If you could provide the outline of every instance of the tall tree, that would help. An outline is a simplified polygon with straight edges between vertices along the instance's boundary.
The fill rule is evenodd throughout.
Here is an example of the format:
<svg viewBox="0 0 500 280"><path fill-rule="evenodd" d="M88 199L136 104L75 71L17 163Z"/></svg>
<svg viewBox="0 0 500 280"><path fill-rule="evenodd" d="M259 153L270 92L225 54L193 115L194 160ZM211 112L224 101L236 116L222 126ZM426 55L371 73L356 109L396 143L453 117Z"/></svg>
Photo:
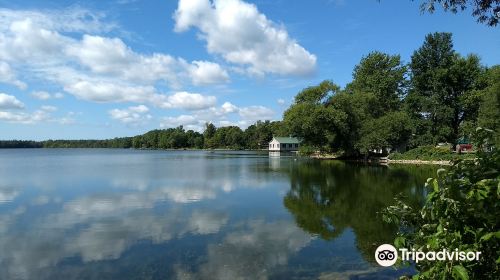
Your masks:
<svg viewBox="0 0 500 280"><path fill-rule="evenodd" d="M488 81L488 87L483 90L481 94L482 100L479 111L478 118L478 125L482 127L494 130L494 136L497 147L500 147L500 65L496 65L487 71Z"/></svg>
<svg viewBox="0 0 500 280"><path fill-rule="evenodd" d="M214 138L217 128L211 123L206 123L205 125L205 129L203 133L204 139L204 146L207 148L215 148L216 145L213 138Z"/></svg>
<svg viewBox="0 0 500 280"><path fill-rule="evenodd" d="M331 97L328 102L328 106L333 109L344 114L343 122L337 127L338 131L338 135L334 138L333 147L336 149L342 150L346 155L356 155L360 152L355 148L361 137L360 131L363 124L367 120L372 118L371 113L372 104L375 104L377 99L373 93L366 93L362 92L350 93L347 90Z"/></svg>
<svg viewBox="0 0 500 280"><path fill-rule="evenodd" d="M339 131L339 127L342 126L345 120L345 115L343 112L336 110L332 107L326 107L322 105L306 103L299 103L290 107L284 114L284 120L287 126L292 131L293 135L298 136L304 140L306 144L309 144L318 147L323 147L333 143Z"/></svg>
<svg viewBox="0 0 500 280"><path fill-rule="evenodd" d="M419 49L414 52L410 65L412 77L412 87L405 101L409 112L416 123L418 137L414 140L416 145L428 144L444 141L454 143L457 139L461 123L476 114L471 106L468 106L466 100L470 100L469 96L473 94L475 90L482 86L478 83L481 74L484 70L477 56L471 55L465 58L456 53L453 48L452 35L448 33L434 33L426 36L424 43Z"/></svg>
<svg viewBox="0 0 500 280"><path fill-rule="evenodd" d="M328 100L328 98L332 96L341 89L339 86L328 80L325 80L318 85L305 88L295 96L295 104L302 103L309 103L318 104L323 103Z"/></svg>
<svg viewBox="0 0 500 280"><path fill-rule="evenodd" d="M399 111L393 111L379 118L368 120L363 123L360 132L360 140L356 143L356 147L361 153L366 154L373 149L381 149L383 150L387 148L396 149L405 151L406 145L412 133L412 126L410 117L405 112Z"/></svg>
<svg viewBox="0 0 500 280"><path fill-rule="evenodd" d="M294 136L302 137L306 143L318 147L322 147L332 142L338 129L342 124L346 114L336 110L332 107L328 108L326 105L332 96L341 89L331 81L322 81L319 85L306 88L297 94L295 98L295 102L284 114L284 121L286 126Z"/></svg>
<svg viewBox="0 0 500 280"><path fill-rule="evenodd" d="M391 55L375 51L362 58L359 64L354 68L353 77L353 81L345 88L350 92L361 92L374 94L377 100L377 104L372 104L377 107L370 108L375 115L382 115L387 111L397 110L400 106L401 99L406 92L407 84L405 77L407 73L407 67L401 63L400 55Z"/></svg>

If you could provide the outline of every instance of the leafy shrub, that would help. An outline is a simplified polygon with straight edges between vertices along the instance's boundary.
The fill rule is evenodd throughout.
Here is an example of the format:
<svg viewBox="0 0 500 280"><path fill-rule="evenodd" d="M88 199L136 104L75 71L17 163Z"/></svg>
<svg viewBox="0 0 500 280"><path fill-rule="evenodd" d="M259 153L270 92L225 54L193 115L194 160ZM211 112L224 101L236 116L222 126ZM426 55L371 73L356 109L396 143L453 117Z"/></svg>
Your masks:
<svg viewBox="0 0 500 280"><path fill-rule="evenodd" d="M497 279L500 274L500 173L500 150L493 148L491 152L482 151L488 138L492 135L491 131L478 129L478 144L479 150L476 160L457 160L449 170L442 169L438 170L436 178L428 178L426 185L430 190L424 205L421 209L413 208L399 199L395 199L397 204L384 210L383 215L385 221L399 225L400 230L394 243L396 247L427 251L453 250L481 252L479 261L472 262L464 261L421 261L415 265L419 273L413 279Z"/></svg>
<svg viewBox="0 0 500 280"><path fill-rule="evenodd" d="M315 153L318 149L312 146L305 145L301 145L299 148L299 154L305 156L311 155Z"/></svg>

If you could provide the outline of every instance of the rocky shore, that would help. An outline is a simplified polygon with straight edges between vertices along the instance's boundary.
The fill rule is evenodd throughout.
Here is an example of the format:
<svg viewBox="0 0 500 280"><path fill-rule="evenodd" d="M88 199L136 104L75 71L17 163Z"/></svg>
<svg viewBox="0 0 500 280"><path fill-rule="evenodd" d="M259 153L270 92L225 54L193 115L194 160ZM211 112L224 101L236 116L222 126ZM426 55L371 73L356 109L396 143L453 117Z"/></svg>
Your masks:
<svg viewBox="0 0 500 280"><path fill-rule="evenodd" d="M424 164L443 165L450 165L452 164L451 161L445 161L441 160L437 161L417 160L392 160L390 159L386 162L390 164L392 163L405 164L418 164L416 165Z"/></svg>

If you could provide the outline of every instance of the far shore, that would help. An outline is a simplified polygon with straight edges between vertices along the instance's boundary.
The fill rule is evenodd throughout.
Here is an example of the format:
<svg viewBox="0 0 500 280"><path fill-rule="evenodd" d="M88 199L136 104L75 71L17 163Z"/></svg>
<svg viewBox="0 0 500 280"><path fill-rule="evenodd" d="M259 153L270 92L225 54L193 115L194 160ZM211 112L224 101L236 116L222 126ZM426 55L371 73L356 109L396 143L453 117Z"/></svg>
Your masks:
<svg viewBox="0 0 500 280"><path fill-rule="evenodd" d="M314 155L304 156L305 157L321 160L336 160L350 162L368 163L381 164L403 164L426 165L452 165L452 161L444 160L421 160L417 159L411 160L406 160L378 159L370 158L366 160L364 159L350 159L342 158L337 155L333 154L312 154ZM239 149L221 148L205 149L190 148L168 149L149 149L141 148L139 149L129 148L124 149L140 150L172 151L204 151L208 152L223 151L246 151L263 152L268 151L264 149ZM42 149L123 149L125 148L110 148L78 147L39 147ZM21 148L1 148L4 149L23 149ZM24 148L27 149L32 149L30 148Z"/></svg>

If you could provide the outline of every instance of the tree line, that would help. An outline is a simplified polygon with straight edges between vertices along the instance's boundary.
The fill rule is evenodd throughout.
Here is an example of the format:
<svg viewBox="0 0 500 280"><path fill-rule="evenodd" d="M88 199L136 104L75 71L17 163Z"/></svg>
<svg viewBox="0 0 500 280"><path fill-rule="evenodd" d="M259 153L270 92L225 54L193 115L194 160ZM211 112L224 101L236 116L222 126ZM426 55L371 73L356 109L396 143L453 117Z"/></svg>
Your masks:
<svg viewBox="0 0 500 280"><path fill-rule="evenodd" d="M352 81L343 88L328 80L304 89L297 94L291 106L284 112L283 121L259 121L244 130L236 126L218 127L209 122L202 133L181 127L150 131L142 135L104 140L51 140L39 142L29 141L0 141L0 148L26 147L67 148L124 148L147 149L182 149L193 148L264 149L273 136L295 136L303 139L303 145L315 150L339 153L349 156L367 155L373 149L387 149L403 151L411 148L443 142L455 144L459 138L469 136L478 125L496 131L496 142L500 142L500 65L488 67L482 65L478 56L473 54L463 56L454 50L451 33L433 33L427 35L421 47L414 51L409 63L404 63L400 56L374 51L363 57L358 65L354 68Z"/></svg>
<svg viewBox="0 0 500 280"><path fill-rule="evenodd" d="M281 121L258 121L244 130L236 126L217 127L211 123L207 123L203 133L198 132L191 130L186 130L181 126L174 128L152 130L144 134L131 137L125 137L101 140L58 140L36 141L28 141L14 140L0 141L0 148L123 148L146 149L212 149L216 148L235 149L262 149L267 148L268 142L272 139L273 135L283 135L285 132Z"/></svg>
<svg viewBox="0 0 500 280"><path fill-rule="evenodd" d="M455 144L462 137L469 137L477 125L496 130L496 143L500 140L498 132L500 128L500 65L489 67L482 65L478 56L471 54L463 57L453 49L452 33L433 33L427 35L421 47L413 52L410 63L403 63L399 55L392 55L375 51L363 57L353 72L353 80L342 89L331 81L325 81L316 86L308 87L296 95L294 104L284 113L284 124L290 130L291 134L303 137L305 143L326 151L339 152L349 155L358 155L367 154L370 150L387 148L401 150L444 142Z"/></svg>

